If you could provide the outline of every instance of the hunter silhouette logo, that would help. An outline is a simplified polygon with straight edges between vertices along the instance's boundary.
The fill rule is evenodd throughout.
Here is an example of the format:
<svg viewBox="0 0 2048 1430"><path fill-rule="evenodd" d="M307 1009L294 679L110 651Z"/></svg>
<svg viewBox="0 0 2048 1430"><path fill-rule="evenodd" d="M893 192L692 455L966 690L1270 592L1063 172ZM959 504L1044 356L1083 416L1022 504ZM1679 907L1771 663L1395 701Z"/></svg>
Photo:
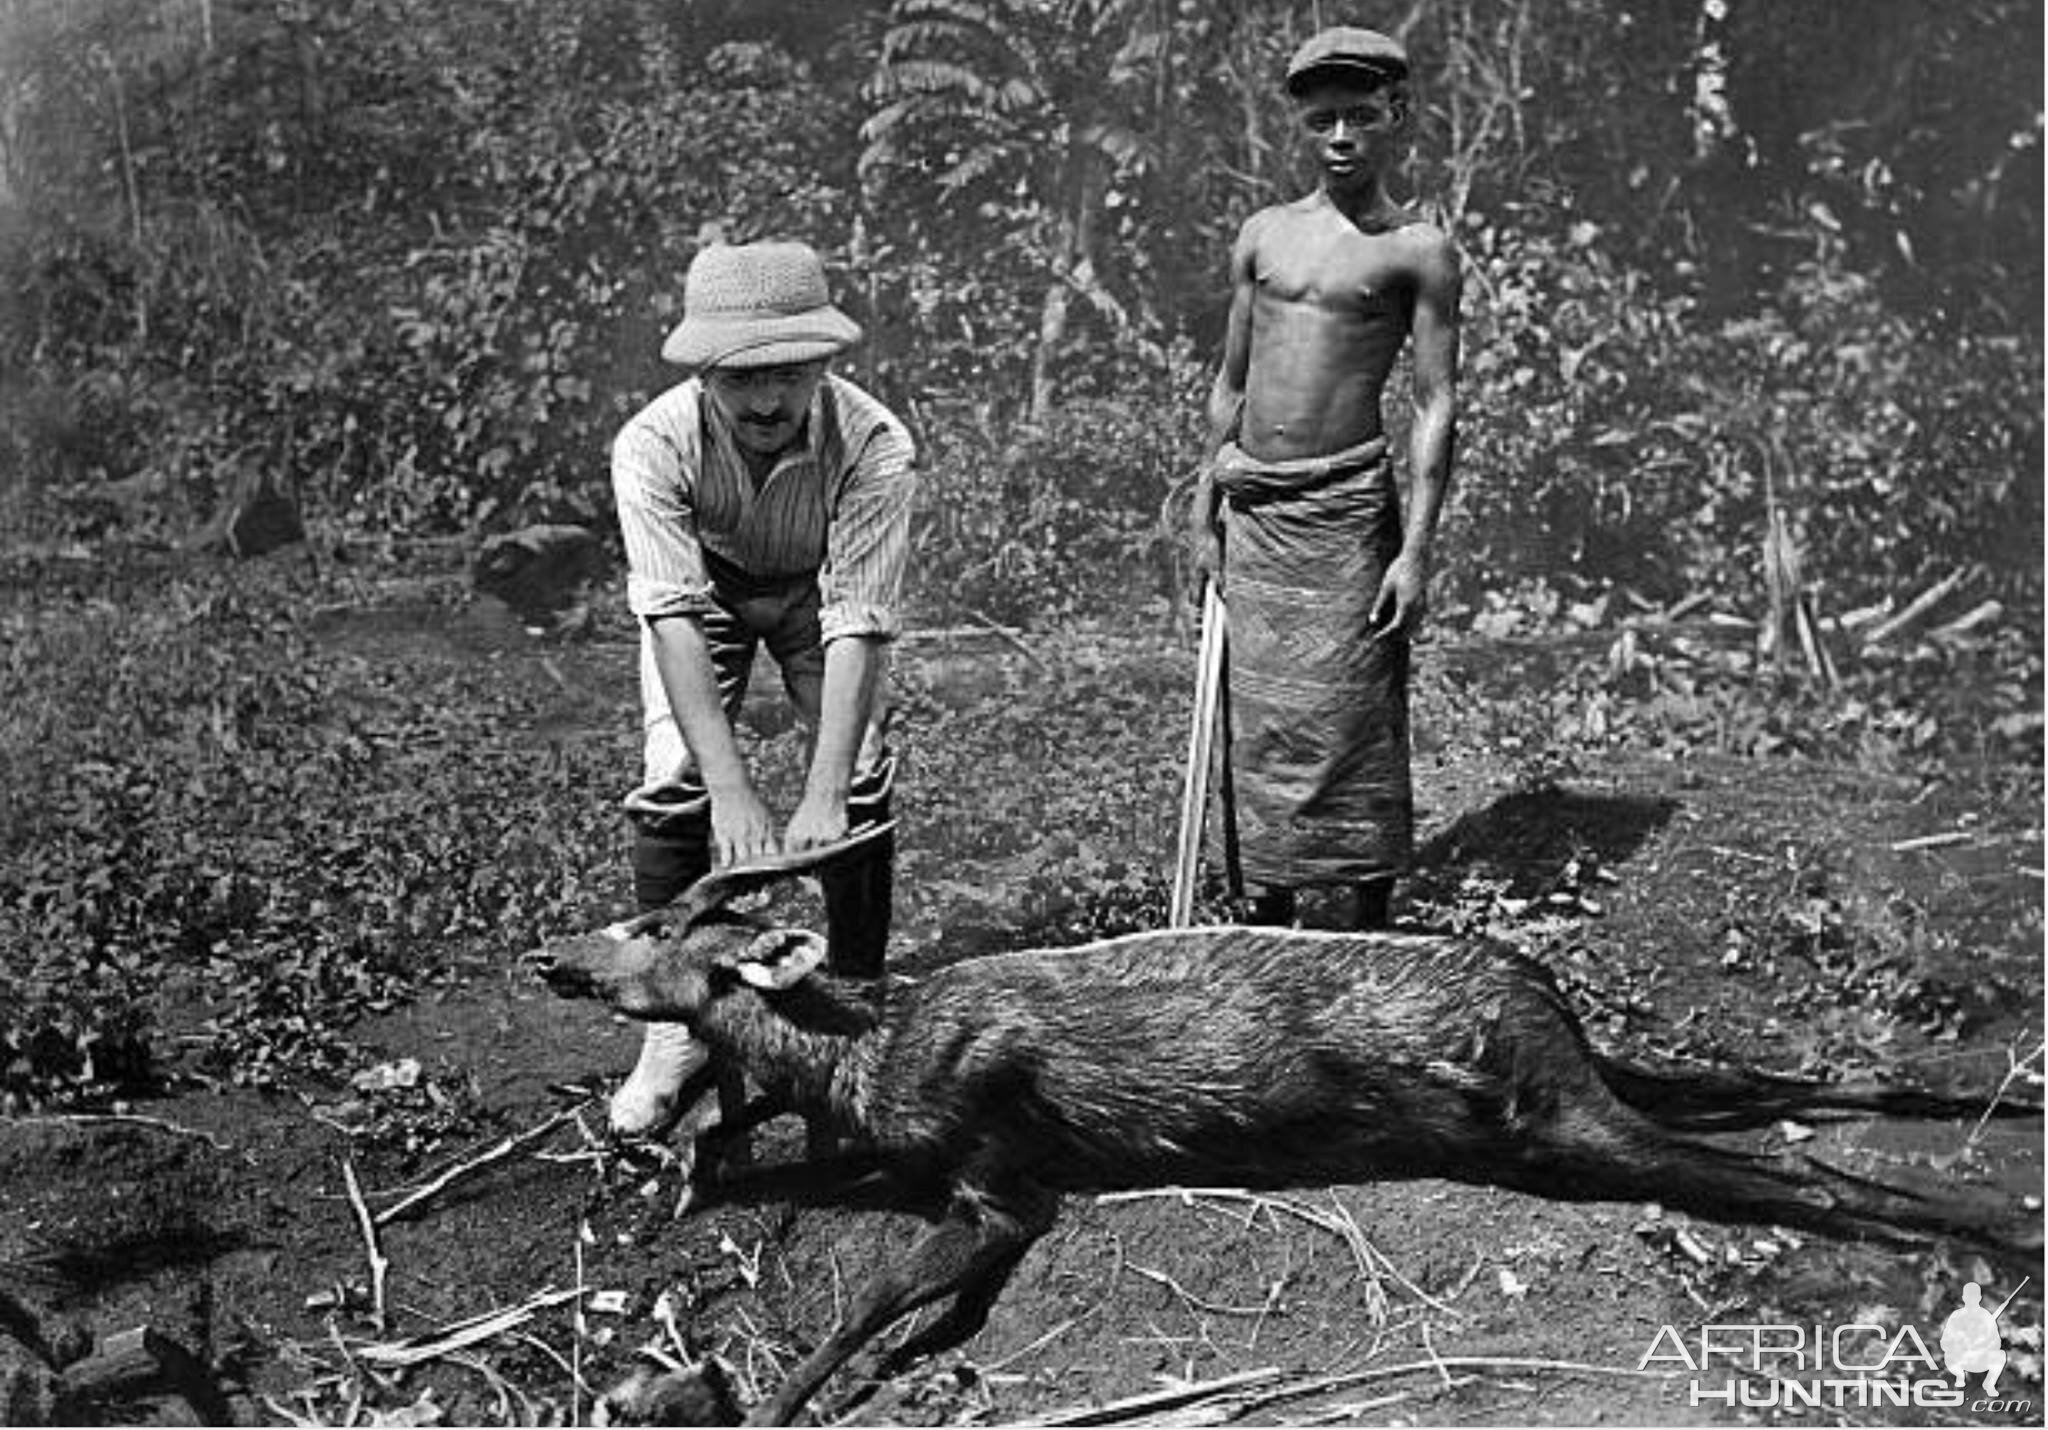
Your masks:
<svg viewBox="0 0 2048 1430"><path fill-rule="evenodd" d="M1868 1409L1892 1407L2026 1414L2033 1410L2030 1399L2000 1399L1996 1386L2009 1361L1997 1321L2028 1282L2025 1278L1994 1310L1982 1305L1983 1288L1975 1282L1962 1286L1962 1304L1949 1314L1941 1330L1938 1354L1912 1323L1891 1325L1862 1321L1828 1324L1714 1323L1698 1327L1689 1338L1671 1325L1661 1327L1637 1366L1671 1365L1692 1373L1686 1394L1691 1406L1713 1403L1746 1409ZM1967 1380L1982 1375L1982 1392L1970 1391Z"/></svg>
<svg viewBox="0 0 2048 1430"><path fill-rule="evenodd" d="M1963 1287L1963 1304L1950 1314L1945 1323L1940 1342L1946 1369L1955 1376L1959 1389L1970 1374L1984 1373L1983 1390L1987 1396L1996 1395L1996 1381L2007 1363L1997 1320L2021 1288L2016 1288L1995 1311L1986 1311L1981 1304L1981 1287L1972 1281Z"/></svg>

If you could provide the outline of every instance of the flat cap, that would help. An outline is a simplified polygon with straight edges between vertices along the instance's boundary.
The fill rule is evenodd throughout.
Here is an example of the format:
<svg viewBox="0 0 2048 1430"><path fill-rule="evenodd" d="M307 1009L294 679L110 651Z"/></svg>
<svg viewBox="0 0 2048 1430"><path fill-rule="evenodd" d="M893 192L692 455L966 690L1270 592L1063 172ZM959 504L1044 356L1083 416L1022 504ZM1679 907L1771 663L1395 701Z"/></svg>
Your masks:
<svg viewBox="0 0 2048 1430"><path fill-rule="evenodd" d="M1283 88L1290 94L1298 94L1316 77L1335 77L1345 71L1364 71L1383 78L1404 76L1410 71L1405 49L1391 37L1376 31L1358 27L1341 26L1323 29L1298 48L1287 69Z"/></svg>

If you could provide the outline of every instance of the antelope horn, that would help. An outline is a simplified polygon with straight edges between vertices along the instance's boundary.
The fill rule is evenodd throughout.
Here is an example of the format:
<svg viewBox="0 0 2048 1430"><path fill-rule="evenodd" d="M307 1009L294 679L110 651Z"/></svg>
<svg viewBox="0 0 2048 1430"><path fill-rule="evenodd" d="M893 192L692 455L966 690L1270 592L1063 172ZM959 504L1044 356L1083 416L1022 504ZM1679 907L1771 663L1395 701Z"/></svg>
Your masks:
<svg viewBox="0 0 2048 1430"><path fill-rule="evenodd" d="M715 870L699 879L668 905L619 926L621 935L630 937L656 925L673 921L684 928L741 894L811 871L880 838L895 829L895 819L861 825L836 842L799 851L778 852Z"/></svg>

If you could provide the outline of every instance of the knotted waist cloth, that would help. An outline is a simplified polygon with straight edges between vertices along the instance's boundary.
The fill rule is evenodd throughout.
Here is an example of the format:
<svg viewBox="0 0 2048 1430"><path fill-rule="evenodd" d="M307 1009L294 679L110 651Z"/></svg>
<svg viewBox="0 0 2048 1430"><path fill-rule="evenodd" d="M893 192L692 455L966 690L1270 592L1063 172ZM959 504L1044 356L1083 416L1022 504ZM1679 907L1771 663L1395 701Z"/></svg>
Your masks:
<svg viewBox="0 0 2048 1430"><path fill-rule="evenodd" d="M1385 573L1402 546L1400 499L1384 437L1333 455L1276 462L1258 461L1230 442L1219 452L1213 477L1223 502L1231 739L1227 755L1235 783L1242 869L1252 884L1291 886L1352 882L1398 873L1410 857L1413 829L1408 702L1409 648L1405 636L1371 637L1369 619Z"/></svg>

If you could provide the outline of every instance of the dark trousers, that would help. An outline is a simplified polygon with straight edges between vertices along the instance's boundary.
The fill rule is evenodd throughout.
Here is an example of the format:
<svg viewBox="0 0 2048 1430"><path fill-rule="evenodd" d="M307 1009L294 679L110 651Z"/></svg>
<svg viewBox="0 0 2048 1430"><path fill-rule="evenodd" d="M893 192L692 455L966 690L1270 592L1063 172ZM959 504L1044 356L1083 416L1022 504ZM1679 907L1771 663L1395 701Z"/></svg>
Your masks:
<svg viewBox="0 0 2048 1430"><path fill-rule="evenodd" d="M872 978L883 975L892 913L895 838L894 831L817 871L825 899L830 969L842 976ZM671 811L657 813L644 807L634 811L635 837L632 857L636 900L642 912L665 906L711 869L709 795L686 786L676 789ZM856 827L890 819L895 763L887 757L856 780L848 800L848 825Z"/></svg>

